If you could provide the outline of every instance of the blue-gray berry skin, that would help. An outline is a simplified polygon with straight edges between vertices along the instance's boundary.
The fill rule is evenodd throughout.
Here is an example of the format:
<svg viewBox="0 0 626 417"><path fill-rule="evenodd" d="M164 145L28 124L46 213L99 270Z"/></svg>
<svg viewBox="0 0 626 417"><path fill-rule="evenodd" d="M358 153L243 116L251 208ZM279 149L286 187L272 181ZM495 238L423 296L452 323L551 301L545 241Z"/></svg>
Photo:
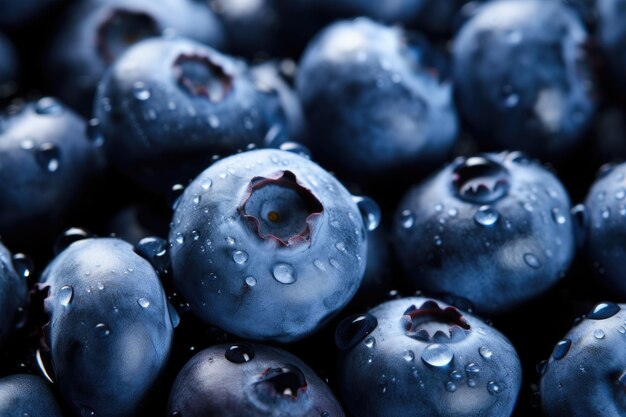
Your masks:
<svg viewBox="0 0 626 417"><path fill-rule="evenodd" d="M184 38L164 39L147 39L133 46L111 67L99 85L94 112L101 123L106 140L105 145L112 161L133 179L143 185L154 190L163 191L178 183L185 184L210 164L216 156L226 156L251 146L263 147L274 131L279 136L284 127L284 116L277 102L276 92L257 84L245 63L199 43Z"/></svg>
<svg viewBox="0 0 626 417"><path fill-rule="evenodd" d="M498 0L485 3L459 31L454 41L453 54L453 74L457 104L461 114L474 134L488 145L498 149L517 149L541 157L559 158L579 143L595 111L594 82L590 68L589 37L580 19L570 8L555 0L543 1Z"/></svg>
<svg viewBox="0 0 626 417"><path fill-rule="evenodd" d="M11 254L4 245L0 242L0 349L7 340L12 331L24 318L28 303L28 289L26 280L17 274L12 263L12 258Z"/></svg>
<svg viewBox="0 0 626 417"><path fill-rule="evenodd" d="M510 310L546 292L565 274L573 258L575 250L574 228L570 212L570 199L559 179L537 163L517 152L496 154L484 154L471 157L461 157L408 192L397 209L394 224L394 241L396 253L405 270L407 279L418 289L464 297L473 303L477 311L489 314L496 314Z"/></svg>
<svg viewBox="0 0 626 417"><path fill-rule="evenodd" d="M329 387L303 362L295 356L283 350L267 346L242 342L244 343L220 344L204 350L194 356L182 369L175 380L170 394L167 415L174 416L197 417L215 416L228 417L344 417L344 413Z"/></svg>
<svg viewBox="0 0 626 417"><path fill-rule="evenodd" d="M336 336L337 344L342 350L339 369L340 387L346 408L356 417L421 416L457 417L468 416L503 417L511 416L521 385L521 365L515 350L506 337L479 319L439 301L420 297L410 297L387 302L376 307L363 316L347 318L338 326Z"/></svg>
<svg viewBox="0 0 626 417"><path fill-rule="evenodd" d="M607 302L598 304L557 343L547 363L541 370L542 374L540 387L541 401L541 408L546 417L589 417L593 416L614 417L626 415L626 402L624 398L624 388L626 384L626 351L624 347L626 340L626 305Z"/></svg>
<svg viewBox="0 0 626 417"><path fill-rule="evenodd" d="M297 76L297 88L311 132L311 146L313 154L335 171L362 181L364 175L379 178L400 171L414 171L419 167L437 164L446 158L455 142L458 130L456 111L453 104L450 84L444 80L441 70L432 58L439 54L428 42L396 28L382 25L366 18L350 21L341 21L326 28L310 42L302 58Z"/></svg>
<svg viewBox="0 0 626 417"><path fill-rule="evenodd" d="M298 154L277 150L257 150L243 153L218 161L197 177L187 188L177 205L169 235L174 282L200 318L240 337L258 340L293 341L314 332L349 301L359 287L365 268L367 248L366 230L359 209L346 189L333 176L316 164Z"/></svg>
<svg viewBox="0 0 626 417"><path fill-rule="evenodd" d="M621 297L626 297L626 284L623 273L626 266L626 248L624 241L626 234L626 162L615 166L606 166L602 168L597 179L589 191L585 203L588 215L587 240L586 245L587 251L600 280L604 282L610 290L616 293Z"/></svg>
<svg viewBox="0 0 626 417"><path fill-rule="evenodd" d="M43 378L31 375L24 375L20 374L0 378L0 415L4 417L63 417L61 410L55 398L52 390Z"/></svg>
<svg viewBox="0 0 626 417"><path fill-rule="evenodd" d="M173 330L165 294L156 273L150 264L134 252L131 245L118 239L108 238L92 238L75 242L57 256L42 274L40 287L49 291L43 307L51 319L44 329L53 370L52 375L68 405L79 415L111 417L135 416L141 404L157 381L168 359L173 337Z"/></svg>
<svg viewBox="0 0 626 417"><path fill-rule="evenodd" d="M81 113L91 115L93 100L97 85L108 67L130 47L140 41L146 39L174 33L217 48L222 48L226 42L221 23L206 5L193 0L87 0L72 4L64 18L58 23L47 57L47 71L51 88L65 102Z"/></svg>
<svg viewBox="0 0 626 417"><path fill-rule="evenodd" d="M0 118L0 181L3 185L0 191L0 234L9 242L31 242L33 237L42 238L57 232L69 208L76 204L77 196L86 191L89 181L102 172L105 164L104 152L96 137L89 135L87 125L83 119L53 98L47 97L22 105L15 113L7 113Z"/></svg>

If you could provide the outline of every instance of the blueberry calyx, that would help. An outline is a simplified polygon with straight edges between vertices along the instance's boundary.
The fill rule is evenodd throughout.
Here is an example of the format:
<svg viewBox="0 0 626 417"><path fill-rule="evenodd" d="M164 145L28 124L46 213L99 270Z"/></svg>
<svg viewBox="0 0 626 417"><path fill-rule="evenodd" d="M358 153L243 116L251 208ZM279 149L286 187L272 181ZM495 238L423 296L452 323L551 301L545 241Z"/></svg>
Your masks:
<svg viewBox="0 0 626 417"><path fill-rule="evenodd" d="M261 239L274 241L283 247L293 246L302 243L311 241L316 222L323 212L323 206L310 190L302 186L291 171L280 171L273 178L257 177L253 178L249 186L248 192L239 210L255 232Z"/></svg>
<svg viewBox="0 0 626 417"><path fill-rule="evenodd" d="M231 75L227 73L223 66L211 60L208 56L199 54L180 54L174 63L174 71L177 76L178 84L193 96L206 98L213 103L218 103L223 101L233 88L233 79Z"/></svg>
<svg viewBox="0 0 626 417"><path fill-rule="evenodd" d="M434 300L427 300L418 309L415 305L411 305L404 313L400 321L405 330L405 334L409 337L426 342L438 342L436 343L455 342L463 339L470 333L470 326L461 313L456 307L449 306L442 309Z"/></svg>
<svg viewBox="0 0 626 417"><path fill-rule="evenodd" d="M493 160L483 155L459 159L452 171L452 187L456 195L461 199L470 203L477 204L489 204L493 203L507 195L511 184L510 172L499 162Z"/></svg>
<svg viewBox="0 0 626 417"><path fill-rule="evenodd" d="M260 375L260 381L255 383L254 390L260 400L265 403L273 403L280 399L297 400L299 395L305 391L308 385L305 377L301 370L294 365L288 365L278 368L268 368Z"/></svg>
<svg viewBox="0 0 626 417"><path fill-rule="evenodd" d="M125 51L130 46L143 39L159 35L158 25L154 18L147 13L120 9L116 9L107 15L98 28L96 37L97 41L97 50L99 55L107 65L111 63Z"/></svg>

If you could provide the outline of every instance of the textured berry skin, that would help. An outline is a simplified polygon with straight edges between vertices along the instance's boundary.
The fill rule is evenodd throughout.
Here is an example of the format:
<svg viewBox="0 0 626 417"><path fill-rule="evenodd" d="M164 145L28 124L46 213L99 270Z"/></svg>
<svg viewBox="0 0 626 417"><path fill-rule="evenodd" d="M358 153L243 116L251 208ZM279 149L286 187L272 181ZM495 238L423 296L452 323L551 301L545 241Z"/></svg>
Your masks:
<svg viewBox="0 0 626 417"><path fill-rule="evenodd" d="M185 365L176 378L169 399L168 414L173 416L198 417L214 416L235 417L343 417L344 413L328 386L302 361L284 350L258 344L237 343L216 345L197 354Z"/></svg>
<svg viewBox="0 0 626 417"><path fill-rule="evenodd" d="M26 280L19 276L16 272L12 263L12 258L10 253L2 243L0 243L0 348L7 340L9 335L16 326L25 317L20 313L26 311L28 303L28 290Z"/></svg>
<svg viewBox="0 0 626 417"><path fill-rule="evenodd" d="M118 239L106 238L96 238L76 241L57 256L42 274L40 288L49 290L43 306L51 319L44 329L56 384L70 407L79 415L92 415L108 417L134 416L144 399L159 377L169 356L173 335L166 297L156 273L150 264L134 252L132 246Z"/></svg>
<svg viewBox="0 0 626 417"><path fill-rule="evenodd" d="M112 67L100 84L95 105L95 115L101 121L109 155L115 164L141 184L155 190L166 190L178 182L185 184L210 164L214 155L229 155L250 146L263 146L265 138L275 130L281 131L284 124L284 114L275 106L276 94L272 89L265 91L257 86L244 63L193 41L181 39L151 39L142 42L129 49Z"/></svg>
<svg viewBox="0 0 626 417"><path fill-rule="evenodd" d="M338 344L343 350L339 368L342 397L347 408L357 417L420 416L460 417L464 416L507 417L512 413L521 384L521 367L516 351L504 335L475 317L439 301L417 297L388 301L373 309L360 320L348 318L338 326L337 333Z"/></svg>
<svg viewBox="0 0 626 417"><path fill-rule="evenodd" d="M359 210L348 191L331 175L313 162L294 153L276 150L260 150L247 152L218 161L197 177L187 188L178 203L169 234L174 282L199 317L206 321L240 337L257 340L292 341L303 337L317 330L352 298L360 284L366 263L367 235Z"/></svg>
<svg viewBox="0 0 626 417"><path fill-rule="evenodd" d="M468 158L460 158L407 193L397 209L394 225L394 241L396 253L407 274L407 279L418 289L464 297L473 303L477 311L493 314L510 310L544 293L558 281L567 270L573 258L575 247L574 230L571 218L569 197L558 179L540 165L529 160L519 153L486 154Z"/></svg>
<svg viewBox="0 0 626 417"><path fill-rule="evenodd" d="M597 0L598 19L599 41L605 52L612 70L617 80L623 91L626 91L626 82L623 75L626 71L626 1L622 0Z"/></svg>
<svg viewBox="0 0 626 417"><path fill-rule="evenodd" d="M58 24L54 39L47 57L49 80L54 92L68 104L86 115L91 114L93 99L97 84L107 69L124 51L137 42L147 38L157 37L172 31L177 34L217 48L224 47L225 39L220 22L206 5L192 0L85 0L72 5L64 19Z"/></svg>
<svg viewBox="0 0 626 417"><path fill-rule="evenodd" d="M575 417L588 417L593 416L614 417L623 416L626 412L626 404L623 397L623 391L626 384L626 351L624 347L626 315L626 304L600 303L581 321L576 324L555 347L547 365L543 365L540 389L541 397L541 407L546 417L568 416Z"/></svg>
<svg viewBox="0 0 626 417"><path fill-rule="evenodd" d="M361 179L365 176L380 177L397 171L436 164L444 160L454 144L458 129L456 113L452 101L450 84L443 80L438 68L432 65L437 53L424 39L416 38L409 42L410 36L399 29L381 25L365 18L352 21L342 21L327 27L311 41L302 58L297 78L297 90L302 101L312 137L311 146L313 153L332 169L345 175Z"/></svg>
<svg viewBox="0 0 626 417"><path fill-rule="evenodd" d="M3 99L4 90L7 86L8 83L15 82L17 77L17 72L18 66L16 53L9 39L0 33L0 99Z"/></svg>
<svg viewBox="0 0 626 417"><path fill-rule="evenodd" d="M585 204L588 215L587 240L587 251L592 261L598 276L610 289L621 297L626 297L626 284L623 273L626 263L626 249L624 242L626 234L626 162L616 166L606 167L600 171L599 177L592 186L587 196Z"/></svg>
<svg viewBox="0 0 626 417"><path fill-rule="evenodd" d="M464 25L455 38L453 50L453 75L459 111L477 138L498 149L516 149L543 157L560 157L579 142L588 125L596 107L588 50L589 38L582 23L573 11L559 2L536 0L519 2L515 0L498 0L487 3Z"/></svg>
<svg viewBox="0 0 626 417"><path fill-rule="evenodd" d="M52 98L43 98L37 101L25 104L14 113L3 115L0 119L0 181L3 185L0 191L0 232L7 242L32 241L33 236L41 237L56 232L65 213L92 178L101 172L105 163L104 153L97 139L93 140L88 134L85 121Z"/></svg>
<svg viewBox="0 0 626 417"><path fill-rule="evenodd" d="M43 378L31 375L21 375L13 375L0 378L0 414L4 417L61 417L63 416L51 389Z"/></svg>

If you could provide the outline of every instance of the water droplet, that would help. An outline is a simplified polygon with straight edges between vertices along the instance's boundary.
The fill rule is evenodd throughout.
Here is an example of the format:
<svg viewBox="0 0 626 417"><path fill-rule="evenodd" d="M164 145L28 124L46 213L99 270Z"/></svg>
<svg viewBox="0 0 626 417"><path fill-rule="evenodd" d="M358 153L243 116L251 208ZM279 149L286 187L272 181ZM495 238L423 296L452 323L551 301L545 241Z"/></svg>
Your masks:
<svg viewBox="0 0 626 417"><path fill-rule="evenodd" d="M57 294L57 297L61 305L65 306L69 305L73 298L73 289L70 285L66 285L62 287L61 287Z"/></svg>
<svg viewBox="0 0 626 417"><path fill-rule="evenodd" d="M47 142L40 145L37 149L35 156L38 163L42 168L51 173L58 171L60 164L60 151L58 147L54 144Z"/></svg>
<svg viewBox="0 0 626 417"><path fill-rule="evenodd" d="M475 222L483 226L492 226L498 221L499 217L499 212L493 208L488 206L482 206L475 212L474 218Z"/></svg>
<svg viewBox="0 0 626 417"><path fill-rule="evenodd" d="M501 90L501 98L503 106L510 109L516 107L520 101L520 97L513 87L509 85L504 85Z"/></svg>
<svg viewBox="0 0 626 417"><path fill-rule="evenodd" d="M605 338L605 333L604 331L600 329L596 329L593 333L595 339L601 340Z"/></svg>
<svg viewBox="0 0 626 417"><path fill-rule="evenodd" d="M105 141L104 135L101 128L100 121L94 118L89 120L86 129L86 133L88 140L96 146L99 147L103 146Z"/></svg>
<svg viewBox="0 0 626 417"><path fill-rule="evenodd" d="M408 350L404 352L402 356L405 361L410 362L414 360L415 356L413 352L414 351Z"/></svg>
<svg viewBox="0 0 626 417"><path fill-rule="evenodd" d="M456 391L457 390L457 386L454 382L448 381L446 384L446 391L451 393Z"/></svg>
<svg viewBox="0 0 626 417"><path fill-rule="evenodd" d="M370 336L371 337L367 337L364 341L365 346L371 349L372 348L375 346L375 338Z"/></svg>
<svg viewBox="0 0 626 417"><path fill-rule="evenodd" d="M137 299L137 303L143 308L148 308L150 305L150 301L147 299L142 297L142 298Z"/></svg>
<svg viewBox="0 0 626 417"><path fill-rule="evenodd" d="M618 381L622 386L626 386L626 371L625 371L619 376Z"/></svg>
<svg viewBox="0 0 626 417"><path fill-rule="evenodd" d="M171 323L172 323L173 328L177 328L179 326L180 322L180 317L174 306L168 301L167 304L168 311Z"/></svg>
<svg viewBox="0 0 626 417"><path fill-rule="evenodd" d="M82 406L84 407L81 407L80 412L81 417L97 417L96 411L91 408L86 406Z"/></svg>
<svg viewBox="0 0 626 417"><path fill-rule="evenodd" d="M151 96L150 90L147 88L143 82L135 82L133 85L133 95L136 99L140 101L144 101L148 100Z"/></svg>
<svg viewBox="0 0 626 417"><path fill-rule="evenodd" d="M477 385L475 380L471 378L469 380L468 378L467 385L472 388L476 387L476 385Z"/></svg>
<svg viewBox="0 0 626 417"><path fill-rule="evenodd" d="M211 188L212 184L212 180L208 179L206 179L201 183L201 187L204 191L208 191Z"/></svg>
<svg viewBox="0 0 626 417"><path fill-rule="evenodd" d="M44 115L60 115L63 111L63 107L58 101L53 98L49 97L45 97L38 100L35 105L35 110L37 114Z"/></svg>
<svg viewBox="0 0 626 417"><path fill-rule="evenodd" d="M453 353L446 345L440 344L431 344L426 347L422 352L421 357L422 361L428 365L435 367L443 367L449 365L452 361L454 357Z"/></svg>
<svg viewBox="0 0 626 417"><path fill-rule="evenodd" d="M255 352L254 348L251 344L245 343L241 343L237 344L233 344L226 350L225 355L226 359L233 363L239 364L246 363L252 360L255 356Z"/></svg>
<svg viewBox="0 0 626 417"><path fill-rule="evenodd" d="M586 318L594 320L603 320L612 317L620 311L620 307L617 304L608 302L609 303L600 303L595 306L590 313L586 314Z"/></svg>
<svg viewBox="0 0 626 417"><path fill-rule="evenodd" d="M534 269L536 269L540 268L542 264L538 257L533 254L529 253L527 253L523 255L524 262L530 267Z"/></svg>
<svg viewBox="0 0 626 417"><path fill-rule="evenodd" d="M570 339L565 339L558 342L555 347L552 355L555 360L559 360L565 357L567 354L570 348L572 343Z"/></svg>
<svg viewBox="0 0 626 417"><path fill-rule="evenodd" d="M184 242L184 238L182 234L178 233L175 239L177 243L182 245Z"/></svg>
<svg viewBox="0 0 626 417"><path fill-rule="evenodd" d="M460 372L456 370L455 370L450 373L450 378L454 380L459 380L463 378L463 374Z"/></svg>
<svg viewBox="0 0 626 417"><path fill-rule="evenodd" d="M502 392L502 387L497 383L493 381L489 381L487 385L487 389L490 394L494 395L498 394Z"/></svg>
<svg viewBox="0 0 626 417"><path fill-rule="evenodd" d="M410 229L414 224L415 219L413 213L409 210L403 210L401 213L400 219L402 227L406 229Z"/></svg>
<svg viewBox="0 0 626 417"><path fill-rule="evenodd" d="M478 351L481 357L486 360L490 360L492 358L493 354L493 352L488 348L484 346L481 346Z"/></svg>
<svg viewBox="0 0 626 417"><path fill-rule="evenodd" d="M357 205L363 219L365 226L368 231L373 231L379 226L381 218L381 212L380 208L377 203L373 200L367 197L361 197L353 196L353 200Z"/></svg>
<svg viewBox="0 0 626 417"><path fill-rule="evenodd" d="M13 255L12 262L15 269L19 276L23 278L27 278L31 276L31 275L34 270L34 265L31 259L24 254L20 253Z"/></svg>
<svg viewBox="0 0 626 417"><path fill-rule="evenodd" d="M622 199L626 198L626 190L624 190L623 188L619 190L615 193L615 198L618 200L624 200Z"/></svg>
<svg viewBox="0 0 626 417"><path fill-rule="evenodd" d="M110 335L111 331L107 324L101 323L100 323L95 326L95 330L96 336L100 338L104 338Z"/></svg>
<svg viewBox="0 0 626 417"><path fill-rule="evenodd" d="M293 284L296 280L294 269L291 265L284 263L280 263L275 265L273 269L273 275L275 279L279 282L283 284Z"/></svg>
<svg viewBox="0 0 626 417"><path fill-rule="evenodd" d="M311 158L311 153L309 149L303 145L299 143L293 142L283 142L279 147L279 149L284 151L291 152L309 159Z"/></svg>
<svg viewBox="0 0 626 417"><path fill-rule="evenodd" d="M238 250L233 253L233 261L238 264L240 265L246 263L249 257L248 253L244 251Z"/></svg>
<svg viewBox="0 0 626 417"><path fill-rule="evenodd" d="M355 346L375 329L378 323L376 317L370 314L365 314L348 317L342 320L337 327L335 335L335 341L338 348L342 350L348 350Z"/></svg>
<svg viewBox="0 0 626 417"><path fill-rule="evenodd" d="M99 282L97 284L97 289L100 290L104 290L104 288L105 288L103 283Z"/></svg>
<svg viewBox="0 0 626 417"><path fill-rule="evenodd" d="M221 123L219 118L216 116L212 114L208 116L208 122L211 128L215 129L219 128Z"/></svg>
<svg viewBox="0 0 626 417"><path fill-rule="evenodd" d="M227 244L232 246L233 245L237 242L236 241L233 237L226 237L225 240Z"/></svg>
<svg viewBox="0 0 626 417"><path fill-rule="evenodd" d="M245 282L249 287L253 287L257 284L257 280L253 276L249 276L245 278Z"/></svg>
<svg viewBox="0 0 626 417"><path fill-rule="evenodd" d="M470 364L466 365L465 370L468 375L471 374L478 374L480 371L480 367L478 364L474 363L468 363Z"/></svg>
<svg viewBox="0 0 626 417"><path fill-rule="evenodd" d="M565 224L567 219L566 218L561 212L558 208L554 208L551 210L552 218L556 224Z"/></svg>

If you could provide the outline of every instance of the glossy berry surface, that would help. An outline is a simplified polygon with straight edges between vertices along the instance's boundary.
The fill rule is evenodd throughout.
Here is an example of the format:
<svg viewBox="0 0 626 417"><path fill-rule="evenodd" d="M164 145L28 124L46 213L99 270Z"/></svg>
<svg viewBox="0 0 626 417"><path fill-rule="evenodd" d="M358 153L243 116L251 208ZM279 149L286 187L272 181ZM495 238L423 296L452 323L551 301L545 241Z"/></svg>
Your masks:
<svg viewBox="0 0 626 417"><path fill-rule="evenodd" d="M624 346L626 335L626 305L606 302L598 304L581 320L556 344L548 362L541 365L541 407L546 417L567 416L577 417L588 416L598 416L615 417L625 415L626 407L623 396L624 386L626 382L626 353Z"/></svg>
<svg viewBox="0 0 626 417"><path fill-rule="evenodd" d="M297 90L304 107L312 138L310 145L314 155L334 170L350 177L381 177L402 170L414 170L421 165L430 166L444 160L453 146L458 130L456 112L453 105L450 85L445 81L438 67L437 51L423 39L384 25L363 18L352 21L342 21L329 26L314 38L308 46L301 61L297 79Z"/></svg>
<svg viewBox="0 0 626 417"><path fill-rule="evenodd" d="M511 416L521 384L521 367L515 349L502 334L477 318L439 301L418 297L410 297L383 303L365 314L346 318L337 328L336 339L342 354L340 361L340 382L342 397L347 407L354 415L371 417L395 415L428 416Z"/></svg>
<svg viewBox="0 0 626 417"><path fill-rule="evenodd" d="M364 272L367 246L366 225L353 198L337 180L315 163L294 153L276 150L261 150L247 152L218 161L197 177L187 188L178 202L169 236L174 282L199 317L238 336L258 340L292 341L314 332L350 300L358 288Z"/></svg>
<svg viewBox="0 0 626 417"><path fill-rule="evenodd" d="M539 296L555 284L566 273L574 254L574 230L570 212L570 202L567 193L558 179L539 164L531 161L518 152L462 157L409 191L398 207L394 221L394 241L396 252L409 280L415 288L437 293L453 294L470 300L478 311L491 314L512 310L524 302Z"/></svg>
<svg viewBox="0 0 626 417"><path fill-rule="evenodd" d="M75 241L55 258L42 274L39 288L48 292L43 306L50 320L44 328L45 344L42 354L49 356L51 368L46 371L58 386L66 402L77 415L113 417L134 416L162 373L167 361L172 344L173 330L165 294L155 271L147 261L135 253L132 246L120 240L111 238L93 238Z"/></svg>
<svg viewBox="0 0 626 417"><path fill-rule="evenodd" d="M31 375L13 375L0 378L0 414L4 417L44 417L62 417L63 415L59 406L50 387L43 378Z"/></svg>
<svg viewBox="0 0 626 417"><path fill-rule="evenodd" d="M626 163L615 166L607 166L600 170L599 177L589 191L585 204L588 215L587 242L587 250L595 268L597 275L611 290L616 292L622 297L626 296L626 282L624 282L622 271L626 264L626 248L623 243L626 233L626 201L622 201L626 198Z"/></svg>
<svg viewBox="0 0 626 417"><path fill-rule="evenodd" d="M532 1L499 0L485 3L459 31L454 39L453 70L456 96L459 109L468 126L478 139L493 147L522 150L536 156L558 158L579 142L595 110L594 83L590 66L591 58L588 51L589 37L581 21L573 11L558 1Z"/></svg>
<svg viewBox="0 0 626 417"><path fill-rule="evenodd" d="M12 255L2 243L0 243L0 348L7 342L9 336L15 328L24 324L28 301L28 290L25 278L17 273L13 264Z"/></svg>
<svg viewBox="0 0 626 417"><path fill-rule="evenodd" d="M214 160L216 156L228 155L251 146L264 146L266 138L280 133L283 128L284 116L280 106L276 105L277 95L273 89L261 89L256 85L245 63L196 42L182 39L152 39L137 44L119 59L103 79L99 87L94 112L101 124L108 153L114 163L136 181L151 189L163 191L178 183L186 184Z"/></svg>
<svg viewBox="0 0 626 417"><path fill-rule="evenodd" d="M97 136L90 135L85 121L54 98L45 97L17 107L0 117L0 181L4 185L0 191L0 232L7 241L25 242L29 240L29 233L37 233L40 237L59 232L60 223L73 202L74 196L86 191L86 185L103 170L105 163L104 152Z"/></svg>
<svg viewBox="0 0 626 417"><path fill-rule="evenodd" d="M328 386L303 362L293 355L283 350L263 345L242 342L230 344L220 344L204 350L197 354L182 368L173 385L168 404L168 415L175 416L200 417L218 415L225 417L343 417L344 413Z"/></svg>
<svg viewBox="0 0 626 417"><path fill-rule="evenodd" d="M50 69L49 77L53 88L59 97L82 113L90 114L96 87L106 69L130 47L141 40L174 33L214 47L222 47L225 42L222 26L216 17L206 5L194 0L89 0L74 3L69 9L61 21L57 23L57 30L47 58Z"/></svg>

